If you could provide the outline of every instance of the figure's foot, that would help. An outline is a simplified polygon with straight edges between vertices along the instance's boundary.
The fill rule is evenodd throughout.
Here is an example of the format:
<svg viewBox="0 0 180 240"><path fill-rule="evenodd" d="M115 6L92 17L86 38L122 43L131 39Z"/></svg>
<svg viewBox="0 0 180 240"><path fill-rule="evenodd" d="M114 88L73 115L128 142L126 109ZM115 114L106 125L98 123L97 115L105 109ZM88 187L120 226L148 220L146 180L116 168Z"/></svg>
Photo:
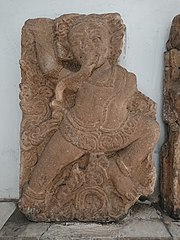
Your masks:
<svg viewBox="0 0 180 240"><path fill-rule="evenodd" d="M123 199L126 201L133 201L139 196L137 187L135 183L132 180L131 170L121 161L121 164L118 164L116 160L114 159L113 158L109 165L108 172L108 174L117 192L118 192L122 199Z"/></svg>

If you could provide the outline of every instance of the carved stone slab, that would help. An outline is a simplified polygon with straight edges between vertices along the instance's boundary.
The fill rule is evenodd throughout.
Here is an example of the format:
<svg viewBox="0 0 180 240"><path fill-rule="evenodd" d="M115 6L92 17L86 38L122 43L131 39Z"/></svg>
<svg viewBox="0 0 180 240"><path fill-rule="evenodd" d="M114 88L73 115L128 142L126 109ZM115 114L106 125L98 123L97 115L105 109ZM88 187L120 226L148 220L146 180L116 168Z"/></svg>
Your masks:
<svg viewBox="0 0 180 240"><path fill-rule="evenodd" d="M162 162L161 187L162 203L164 208L171 216L176 218L180 218L180 14L173 19L169 40L167 43L167 50L165 53L165 67L164 90L164 105L163 116L164 120L168 127L168 138L162 149Z"/></svg>
<svg viewBox="0 0 180 240"><path fill-rule="evenodd" d="M21 153L20 196L19 209L32 221L68 221L72 220L105 222L118 220L125 216L128 210L137 200L139 196L151 194L154 188L155 174L152 157L154 146L159 136L159 128L155 118L155 103L136 89L136 76L117 64L117 61L121 51L125 27L118 13L113 14L89 15L69 14L61 16L54 20L44 18L29 20L25 23L22 32L22 54L20 63L22 72L22 82L20 86L20 104L23 114L21 126Z"/></svg>

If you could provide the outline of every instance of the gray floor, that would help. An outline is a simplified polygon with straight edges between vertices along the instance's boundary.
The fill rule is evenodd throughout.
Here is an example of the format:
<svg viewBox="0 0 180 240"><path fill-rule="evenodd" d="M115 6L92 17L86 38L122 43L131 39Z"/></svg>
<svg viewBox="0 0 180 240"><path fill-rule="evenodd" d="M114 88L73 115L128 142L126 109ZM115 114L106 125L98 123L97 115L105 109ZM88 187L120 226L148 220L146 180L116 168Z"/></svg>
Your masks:
<svg viewBox="0 0 180 240"><path fill-rule="evenodd" d="M5 223L9 218L12 214L16 208L16 207L15 203L11 202L0 202L0 229L2 228Z"/></svg>
<svg viewBox="0 0 180 240"><path fill-rule="evenodd" d="M135 239L154 239L158 240L159 239L163 240L168 239L180 240L180 222L172 219L167 216L158 209L158 207L151 206L149 203L140 203L135 205L129 212L129 213L125 219L119 223L110 224L78 223L65 223L59 224L51 223L53 224L45 223L34 223L29 221L15 208L15 204L10 202L11 203L0 203L0 223L2 228L0 232L0 240L80 240L78 239L87 240L106 240Z"/></svg>

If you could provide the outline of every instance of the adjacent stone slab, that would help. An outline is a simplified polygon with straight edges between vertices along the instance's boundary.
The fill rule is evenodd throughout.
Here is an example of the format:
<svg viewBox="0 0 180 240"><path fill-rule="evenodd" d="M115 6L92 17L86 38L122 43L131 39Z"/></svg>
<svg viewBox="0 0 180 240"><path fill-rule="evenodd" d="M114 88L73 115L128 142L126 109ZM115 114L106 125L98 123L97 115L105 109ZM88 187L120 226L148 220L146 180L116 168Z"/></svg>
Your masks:
<svg viewBox="0 0 180 240"><path fill-rule="evenodd" d="M21 126L21 147L20 198L19 207L26 217L34 221L69 221L73 220L103 222L117 221L125 217L129 209L138 199L142 195L148 195L153 192L155 180L155 169L153 163L153 150L159 136L159 127L155 119L156 107L153 101L137 90L136 76L117 64L121 52L125 27L118 12L108 14L92 14L88 15L72 14L63 15L54 20L45 18L28 20L23 27L22 36L22 54L20 62L22 71L22 81L20 85L20 104L23 114Z"/></svg>
<svg viewBox="0 0 180 240"><path fill-rule="evenodd" d="M168 132L168 136L167 141L164 145L162 149L161 172L161 198L163 207L171 216L176 218L180 218L180 14L174 18L171 29L169 39L167 43L167 50L165 53L165 66L164 89L164 99L163 116L164 120L167 125Z"/></svg>

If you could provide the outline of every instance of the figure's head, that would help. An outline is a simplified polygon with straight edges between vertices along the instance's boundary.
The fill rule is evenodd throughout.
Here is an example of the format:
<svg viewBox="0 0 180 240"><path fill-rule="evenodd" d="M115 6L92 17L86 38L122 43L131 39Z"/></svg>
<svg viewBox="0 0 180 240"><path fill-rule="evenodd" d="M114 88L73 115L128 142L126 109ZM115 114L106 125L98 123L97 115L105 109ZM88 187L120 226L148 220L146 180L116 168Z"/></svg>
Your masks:
<svg viewBox="0 0 180 240"><path fill-rule="evenodd" d="M110 51L110 37L107 24L103 24L102 22L97 22L93 20L89 21L81 22L77 24L71 28L68 34L68 40L70 47L71 51L73 55L81 65L88 63L91 64L91 61L96 64L96 68L102 65L108 58Z"/></svg>
<svg viewBox="0 0 180 240"><path fill-rule="evenodd" d="M98 67L104 63L105 61L109 61L110 65L116 63L121 52L123 39L125 28L122 22L120 15L116 13L112 14L103 14L99 15L97 14L85 15L71 14L62 16L56 20L56 44L58 53L58 57L62 60L71 60L75 58L81 66L84 64L90 64L95 63L96 67Z"/></svg>

